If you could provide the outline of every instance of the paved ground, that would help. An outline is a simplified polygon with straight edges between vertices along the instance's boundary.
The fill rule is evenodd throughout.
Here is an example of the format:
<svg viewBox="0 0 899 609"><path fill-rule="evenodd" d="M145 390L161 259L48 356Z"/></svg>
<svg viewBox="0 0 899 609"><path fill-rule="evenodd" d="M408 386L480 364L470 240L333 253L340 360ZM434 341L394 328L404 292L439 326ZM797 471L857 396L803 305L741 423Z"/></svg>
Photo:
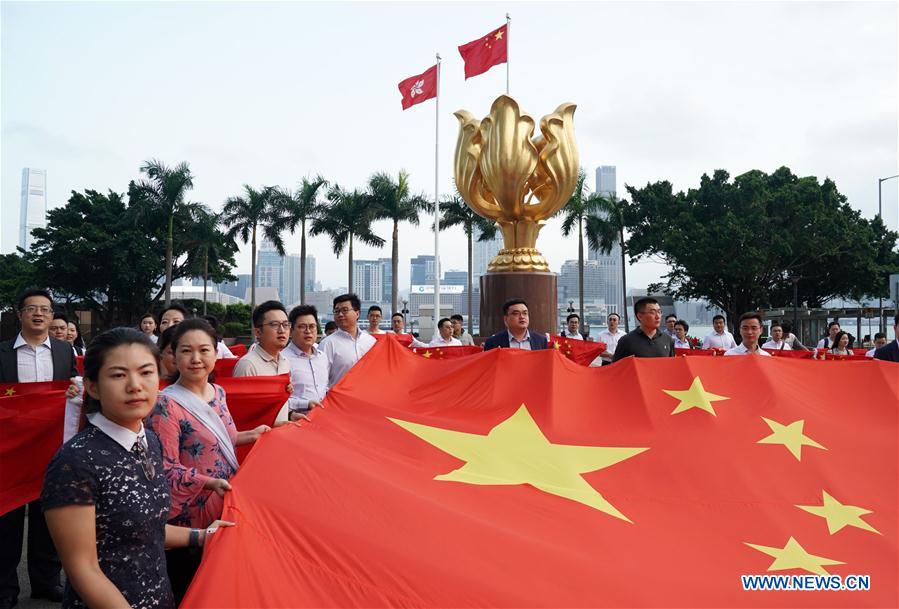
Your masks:
<svg viewBox="0 0 899 609"><path fill-rule="evenodd" d="M22 559L18 568L18 576L20 588L21 588L17 609L59 609L62 605L45 600L35 600L30 598L31 591L27 573L27 543L23 543ZM27 517L26 520L24 540L27 540Z"/></svg>

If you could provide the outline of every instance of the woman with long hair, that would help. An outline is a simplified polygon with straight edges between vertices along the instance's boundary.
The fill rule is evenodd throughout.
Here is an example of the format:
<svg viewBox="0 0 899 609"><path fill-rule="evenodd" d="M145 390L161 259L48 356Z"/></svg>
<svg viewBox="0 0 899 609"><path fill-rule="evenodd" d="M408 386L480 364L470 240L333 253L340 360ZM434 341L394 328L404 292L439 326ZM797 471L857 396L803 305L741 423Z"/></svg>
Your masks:
<svg viewBox="0 0 899 609"><path fill-rule="evenodd" d="M846 331L840 331L833 337L832 347L826 352L835 355L843 355L845 356L852 355L852 351L850 350L851 344L851 337Z"/></svg>
<svg viewBox="0 0 899 609"><path fill-rule="evenodd" d="M72 345L76 355L82 357L85 353L85 346L78 325L75 321L67 321L67 333L66 340Z"/></svg>
<svg viewBox="0 0 899 609"><path fill-rule="evenodd" d="M46 473L41 498L48 526L68 579L62 608L89 607L123 607L169 609L176 606L163 562L165 547L203 546L206 537L222 522L215 522L206 530L170 526L165 523L170 509L169 485L162 471L162 451L158 437L141 422L155 405L159 383L157 349L147 338L133 328L115 328L96 337L85 355L84 368L86 426L56 453Z"/></svg>

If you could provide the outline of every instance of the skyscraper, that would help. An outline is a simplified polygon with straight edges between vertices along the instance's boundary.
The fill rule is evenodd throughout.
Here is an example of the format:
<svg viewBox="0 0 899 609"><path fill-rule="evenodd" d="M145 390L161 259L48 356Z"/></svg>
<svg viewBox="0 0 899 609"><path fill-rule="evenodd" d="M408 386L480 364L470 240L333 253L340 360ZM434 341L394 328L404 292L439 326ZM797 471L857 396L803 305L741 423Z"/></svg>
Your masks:
<svg viewBox="0 0 899 609"><path fill-rule="evenodd" d="M357 259L353 261L353 281L352 292L356 294L363 303L381 303L384 293L384 265L382 260L361 260Z"/></svg>
<svg viewBox="0 0 899 609"><path fill-rule="evenodd" d="M392 258L379 258L378 261L382 267L383 294L381 297L381 302L389 304L392 302Z"/></svg>
<svg viewBox="0 0 899 609"><path fill-rule="evenodd" d="M602 299L605 303L617 305L617 310L620 311L624 305L621 281L621 248L617 240L608 254L592 249L588 250L588 260L600 262L597 269L601 269L602 281L597 294L593 294L585 288L585 301L592 297ZM617 175L616 166L598 166L596 170L596 193L606 197L617 197Z"/></svg>
<svg viewBox="0 0 899 609"><path fill-rule="evenodd" d="M305 280L305 290L308 292L315 290L316 278L316 261L315 256L307 253L306 259Z"/></svg>
<svg viewBox="0 0 899 609"><path fill-rule="evenodd" d="M411 286L420 285L433 285L435 278L435 257L432 255L420 255L411 259L411 275L410 280Z"/></svg>
<svg viewBox="0 0 899 609"><path fill-rule="evenodd" d="M272 243L264 239L258 251L256 271L256 287L267 287L277 289L280 299L285 299L282 287L283 271L285 262L284 258L279 254Z"/></svg>
<svg viewBox="0 0 899 609"><path fill-rule="evenodd" d="M283 262L281 299L285 307L290 307L299 303L300 297L300 279L301 259L300 255L288 254L283 257Z"/></svg>
<svg viewBox="0 0 899 609"><path fill-rule="evenodd" d="M473 264L472 274L473 285L478 286L480 277L485 274L490 261L494 258L503 247L503 240L502 235L498 230L496 237L492 240L483 242L478 240L481 233L475 228L473 232Z"/></svg>
<svg viewBox="0 0 899 609"><path fill-rule="evenodd" d="M19 241L19 246L27 252L30 248L34 240L31 234L32 229L46 227L47 198L46 193L46 170L30 168L23 168L22 174Z"/></svg>

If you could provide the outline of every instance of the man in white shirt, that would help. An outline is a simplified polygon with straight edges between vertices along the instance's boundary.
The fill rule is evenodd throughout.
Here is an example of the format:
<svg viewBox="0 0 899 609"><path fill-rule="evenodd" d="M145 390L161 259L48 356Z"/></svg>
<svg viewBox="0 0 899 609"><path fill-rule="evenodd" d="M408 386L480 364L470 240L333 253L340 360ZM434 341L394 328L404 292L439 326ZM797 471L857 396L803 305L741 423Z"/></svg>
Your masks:
<svg viewBox="0 0 899 609"><path fill-rule="evenodd" d="M868 358L873 358L876 350L879 348L884 346L887 342L887 338L885 333L877 332L874 336L874 346L870 350L866 352L865 356Z"/></svg>
<svg viewBox="0 0 899 609"><path fill-rule="evenodd" d="M606 350L600 356L603 365L610 364L614 355L619 340L627 334L619 328L620 316L616 313L610 313L607 318L608 328L598 333L597 341L606 344Z"/></svg>
<svg viewBox="0 0 899 609"><path fill-rule="evenodd" d="M672 339L676 339L677 335L675 325L678 320L677 316L674 314L668 314L665 318L665 327L663 331L669 335Z"/></svg>
<svg viewBox="0 0 899 609"><path fill-rule="evenodd" d="M450 317L453 330L453 336L459 340L461 344L469 346L474 345L474 340L471 334L466 331L463 326L464 318L459 314L455 314Z"/></svg>
<svg viewBox="0 0 899 609"><path fill-rule="evenodd" d="M725 329L725 318L721 314L713 316L713 332L708 334L703 340L703 349L731 349L737 346L732 334Z"/></svg>
<svg viewBox="0 0 899 609"><path fill-rule="evenodd" d="M741 335L742 341L740 345L730 349L723 355L728 356L736 356L755 355L769 357L772 356L760 347L758 342L762 331L762 319L761 315L755 312L747 312L740 317L739 324L739 330Z"/></svg>
<svg viewBox="0 0 899 609"><path fill-rule="evenodd" d="M829 348L833 347L835 335L841 331L840 324L836 321L831 321L828 326L828 336L820 340L817 344L817 348Z"/></svg>
<svg viewBox="0 0 899 609"><path fill-rule="evenodd" d="M574 313L570 313L566 319L566 328L562 331L562 336L574 340L583 340L583 336L579 333L580 316Z"/></svg>
<svg viewBox="0 0 899 609"><path fill-rule="evenodd" d="M453 328L452 321L448 318L441 318L438 323L438 333L432 339L428 346L435 347L462 346L462 342L453 336Z"/></svg>
<svg viewBox="0 0 899 609"><path fill-rule="evenodd" d="M291 341L282 352L291 364L291 382L293 386L293 393L289 401L289 408L292 414L298 412L305 412L316 406L321 406L328 389L329 366L327 358L319 349L316 343L318 326L317 310L312 305L299 305L291 310L288 319L291 324Z"/></svg>
<svg viewBox="0 0 899 609"><path fill-rule="evenodd" d="M367 332L373 335L386 333L380 329L380 325L383 315L381 307L377 305L373 305L369 307L367 314L368 326Z"/></svg>
<svg viewBox="0 0 899 609"><path fill-rule="evenodd" d="M781 350L789 351L793 349L784 340L784 332L781 324L775 322L771 326L771 339L762 345L762 349Z"/></svg>
<svg viewBox="0 0 899 609"><path fill-rule="evenodd" d="M358 321L360 316L361 302L354 293L339 295L333 301L333 311L334 319L338 326L338 330L320 342L320 348L327 358L329 365L329 387L334 387L345 375L376 343L376 339L358 328Z"/></svg>

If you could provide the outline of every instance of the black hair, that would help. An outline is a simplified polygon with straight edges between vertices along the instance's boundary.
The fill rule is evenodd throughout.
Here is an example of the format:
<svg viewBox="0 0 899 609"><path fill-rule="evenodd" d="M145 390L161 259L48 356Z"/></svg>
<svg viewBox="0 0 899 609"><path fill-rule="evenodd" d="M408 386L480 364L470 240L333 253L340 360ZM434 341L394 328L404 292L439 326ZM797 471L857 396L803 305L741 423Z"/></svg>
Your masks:
<svg viewBox="0 0 899 609"><path fill-rule="evenodd" d="M338 327L335 321L329 321L325 323L324 331L326 332L333 329L333 330L337 330Z"/></svg>
<svg viewBox="0 0 899 609"><path fill-rule="evenodd" d="M785 321L780 323L781 326L783 330L786 335L792 333L792 325L788 322Z"/></svg>
<svg viewBox="0 0 899 609"><path fill-rule="evenodd" d="M827 327L828 331L829 332L831 328L835 325L839 327L841 327L839 322L835 320L830 322L829 322Z"/></svg>
<svg viewBox="0 0 899 609"><path fill-rule="evenodd" d="M830 347L832 350L838 347L841 339L844 335L848 338L847 349L851 349L853 345L853 339L852 335L845 331L840 330L835 336Z"/></svg>
<svg viewBox="0 0 899 609"><path fill-rule="evenodd" d="M82 350L82 353L85 348L85 344L80 330L79 320L78 320L77 315L74 320L69 320L67 323L74 325L76 330L76 336L72 344L77 348Z"/></svg>
<svg viewBox="0 0 899 609"><path fill-rule="evenodd" d="M43 288L28 288L19 297L16 304L16 310L19 311L23 308L25 300L31 297L39 296L47 298L50 302L51 309L54 305L54 301L49 291Z"/></svg>
<svg viewBox="0 0 899 609"><path fill-rule="evenodd" d="M135 344L145 346L155 359L158 372L160 365L160 352L156 345L143 333L133 328L125 327L117 327L100 334L92 340L85 354L83 364L84 370L83 377L97 384L99 374L109 352L120 346ZM100 402L85 392L83 404L83 413L86 414L101 411Z"/></svg>
<svg viewBox="0 0 899 609"><path fill-rule="evenodd" d="M441 318L438 322L437 326L438 330L440 329L444 322L450 322L451 324L451 319L449 318Z"/></svg>
<svg viewBox="0 0 899 609"><path fill-rule="evenodd" d="M171 337L171 345L173 353L177 352L178 343L188 331L201 331L207 334L212 341L212 348L216 349L218 338L216 331L205 319L199 318L194 318L186 321L171 328L174 331ZM169 379L172 383L176 382L180 376L180 371L176 369ZM209 383L214 382L214 371L208 377Z"/></svg>
<svg viewBox="0 0 899 609"><path fill-rule="evenodd" d="M216 316L207 314L199 317L208 323L214 330L218 330L218 320Z"/></svg>
<svg viewBox="0 0 899 609"><path fill-rule="evenodd" d="M716 314L713 318L712 320L713 322L719 319L726 322L726 318L722 315L720 314Z"/></svg>
<svg viewBox="0 0 899 609"><path fill-rule="evenodd" d="M676 314L669 314L665 316L665 321L667 322L670 318L674 318L676 322L677 320L678 319Z"/></svg>
<svg viewBox="0 0 899 609"><path fill-rule="evenodd" d="M687 333L689 330L689 324L684 320L678 319L675 323L675 327L680 326L684 328L684 332Z"/></svg>
<svg viewBox="0 0 899 609"><path fill-rule="evenodd" d="M523 299L517 298L513 298L503 303L502 307L503 315L506 316L508 315L508 309L512 306L520 304L525 305L527 308L527 303Z"/></svg>
<svg viewBox="0 0 899 609"><path fill-rule="evenodd" d="M464 322L464 317L460 314L452 314L450 318L451 321L455 321Z"/></svg>
<svg viewBox="0 0 899 609"><path fill-rule="evenodd" d="M157 321L157 325L160 324L162 319L166 312L173 310L177 311L181 313L185 320L190 318L191 315L185 306L177 302L173 302L161 310L159 317Z"/></svg>
<svg viewBox="0 0 899 609"><path fill-rule="evenodd" d="M398 316L402 318L405 322L405 316L400 312L396 312L392 314L391 319Z"/></svg>
<svg viewBox="0 0 899 609"><path fill-rule="evenodd" d="M158 340L157 346L161 354L171 343L178 325L174 326L171 326L161 333Z"/></svg>
<svg viewBox="0 0 899 609"><path fill-rule="evenodd" d="M895 318L894 323L895 326L899 326L899 314L897 314Z"/></svg>
<svg viewBox="0 0 899 609"><path fill-rule="evenodd" d="M607 315L607 320L613 316L614 316L620 320L620 315L617 313L614 312Z"/></svg>
<svg viewBox="0 0 899 609"><path fill-rule="evenodd" d="M383 312L380 306L376 305L371 305L368 309L367 313L369 314L374 311L376 311L383 314Z"/></svg>
<svg viewBox="0 0 899 609"><path fill-rule="evenodd" d="M566 318L566 325L572 318L576 319L580 322L580 318L579 315L575 313L570 313Z"/></svg>
<svg viewBox="0 0 899 609"><path fill-rule="evenodd" d="M779 328L783 329L783 326L781 322L774 321L770 326L770 329L772 329L776 327L781 327Z"/></svg>
<svg viewBox="0 0 899 609"><path fill-rule="evenodd" d="M635 315L639 313L643 312L647 305L656 304L660 304L657 300L651 297L644 297L637 300L634 304L634 311Z"/></svg>
<svg viewBox="0 0 899 609"><path fill-rule="evenodd" d="M252 317L252 323L254 327L261 327L264 317L269 311L278 310L288 314L284 306L280 301L270 300L260 304L253 310Z"/></svg>
<svg viewBox="0 0 899 609"><path fill-rule="evenodd" d="M69 322L69 320L66 314L62 312L54 312L52 320L56 320L59 319L63 320L67 325Z"/></svg>
<svg viewBox="0 0 899 609"><path fill-rule="evenodd" d="M302 316L310 315L314 317L316 325L317 326L319 322L318 320L317 309L313 305L303 304L294 307L289 313L288 317L291 327L293 327L297 319Z"/></svg>
<svg viewBox="0 0 899 609"><path fill-rule="evenodd" d="M360 300L356 294L352 293L348 293L337 296L333 300L333 307L335 308L341 303L346 302L350 302L352 308L358 312L361 308L361 304Z"/></svg>
<svg viewBox="0 0 899 609"><path fill-rule="evenodd" d="M761 314L757 312L752 311L742 314L739 320L739 324L742 324L742 322L750 319L754 319L758 321L760 326L763 325L763 320Z"/></svg>
<svg viewBox="0 0 899 609"><path fill-rule="evenodd" d="M878 332L874 334L874 339L875 341L879 339L886 339L886 334L881 332Z"/></svg>

